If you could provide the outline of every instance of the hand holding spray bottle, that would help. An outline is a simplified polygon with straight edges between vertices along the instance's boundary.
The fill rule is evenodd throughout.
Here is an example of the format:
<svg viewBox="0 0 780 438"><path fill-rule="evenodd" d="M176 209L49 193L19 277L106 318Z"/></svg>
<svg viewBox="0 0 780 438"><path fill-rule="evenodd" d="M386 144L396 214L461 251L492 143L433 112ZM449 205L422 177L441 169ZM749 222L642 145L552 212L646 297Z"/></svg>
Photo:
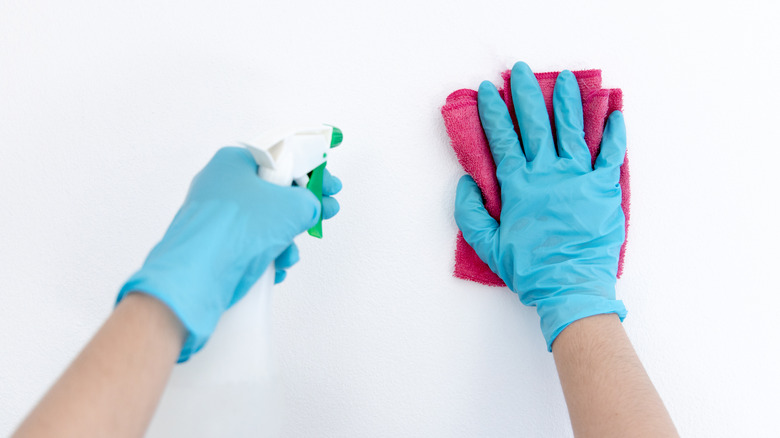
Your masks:
<svg viewBox="0 0 780 438"><path fill-rule="evenodd" d="M224 313L206 346L187 361L176 366L148 432L148 437L191 436L269 437L278 435L283 413L281 392L271 344L272 291L275 275L273 260L250 291L238 302ZM251 142L240 144L248 149L258 166L258 177L275 185L307 187L322 203L323 178L330 149L339 145L343 137L340 129L327 125L312 125L289 129L279 129L267 132ZM322 212L320 218L308 232L317 238L322 238Z"/></svg>

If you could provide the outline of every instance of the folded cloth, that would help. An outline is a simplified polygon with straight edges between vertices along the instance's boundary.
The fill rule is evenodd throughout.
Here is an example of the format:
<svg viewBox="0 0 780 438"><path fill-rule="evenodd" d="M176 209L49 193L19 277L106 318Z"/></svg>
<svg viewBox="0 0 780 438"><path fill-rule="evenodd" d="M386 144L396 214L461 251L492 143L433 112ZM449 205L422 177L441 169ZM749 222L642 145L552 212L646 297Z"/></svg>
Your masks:
<svg viewBox="0 0 780 438"><path fill-rule="evenodd" d="M499 220L501 208L500 187L496 177L496 168L479 117L477 105L477 90L461 89L450 94L441 110L445 126L458 159L466 172L471 175L481 190L486 208L490 215ZM585 139L594 163L598 154L606 119L612 111L622 110L622 93L620 89L602 89L601 70L583 70L573 72L578 82L582 96ZM505 286L504 282L482 261L464 239L462 233L458 232L456 247L454 276L492 286ZM543 94L553 131L555 130L552 108L552 96L558 72L535 73ZM620 183L622 191L622 208L624 212L626 234L628 230L630 197L628 156L620 171ZM501 74L505 85L499 91L507 105L517 131L517 123L510 90L510 70ZM622 275L627 238L621 247L617 277Z"/></svg>

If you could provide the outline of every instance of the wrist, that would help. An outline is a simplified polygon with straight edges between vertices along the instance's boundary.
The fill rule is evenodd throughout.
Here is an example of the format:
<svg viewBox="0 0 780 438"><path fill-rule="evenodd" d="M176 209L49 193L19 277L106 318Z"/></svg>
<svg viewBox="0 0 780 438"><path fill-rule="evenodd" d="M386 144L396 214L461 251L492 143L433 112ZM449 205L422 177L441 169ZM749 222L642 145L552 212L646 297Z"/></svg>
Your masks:
<svg viewBox="0 0 780 438"><path fill-rule="evenodd" d="M184 343L187 331L181 321L171 309L163 302L156 298L141 291L131 291L117 306L115 311L128 312L144 316L149 322L149 326L155 327L160 336L170 338L180 347Z"/></svg>
<svg viewBox="0 0 780 438"><path fill-rule="evenodd" d="M146 264L142 269L133 275L122 288L119 293L116 302L117 306L129 298L140 293L154 299L169 310L180 323L185 333L185 337L181 350L178 362L183 362L203 347L213 331L224 308L218 303L205 303L198 299L201 295L208 296L213 294L202 294L196 293L201 289L208 290L208 285L186 282L178 278L193 278L189 276L169 276L161 269L152 269Z"/></svg>
<svg viewBox="0 0 780 438"><path fill-rule="evenodd" d="M605 314L616 314L622 322L627 315L627 311L622 301L599 295L581 295L563 295L540 299L536 302L537 312L540 318L540 324L542 332L547 344L548 351L552 351L552 344L561 332L574 322L591 316Z"/></svg>

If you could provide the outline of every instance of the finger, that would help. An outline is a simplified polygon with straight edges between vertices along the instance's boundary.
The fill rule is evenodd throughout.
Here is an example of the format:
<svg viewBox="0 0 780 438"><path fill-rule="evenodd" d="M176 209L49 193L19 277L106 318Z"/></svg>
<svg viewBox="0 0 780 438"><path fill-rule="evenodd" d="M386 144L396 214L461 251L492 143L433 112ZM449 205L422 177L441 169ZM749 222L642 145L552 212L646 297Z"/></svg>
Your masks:
<svg viewBox="0 0 780 438"><path fill-rule="evenodd" d="M529 163L538 159L549 160L555 157L554 146L549 119L544 100L538 81L528 65L523 62L517 62L511 72L511 87L512 97L520 131L524 153Z"/></svg>
<svg viewBox="0 0 780 438"><path fill-rule="evenodd" d="M286 269L291 267L300 260L299 250L296 244L292 242L275 260L275 266L277 270L282 269Z"/></svg>
<svg viewBox="0 0 780 438"><path fill-rule="evenodd" d="M494 85L487 81L483 81L480 86L478 92L478 108L480 119L488 141L492 155L497 167L497 176L500 183L505 176L510 174L515 170L524 166L526 161L524 156L507 107Z"/></svg>
<svg viewBox="0 0 780 438"><path fill-rule="evenodd" d="M274 284L278 284L282 282L283 282L287 275L286 271L284 270L278 269L275 271L275 275Z"/></svg>
<svg viewBox="0 0 780 438"><path fill-rule="evenodd" d="M589 170L591 166L590 155L584 137L584 127L581 95L578 83L573 73L569 70L565 70L558 75L553 94L553 106L557 136L558 155L562 158L570 159L575 166L582 170Z"/></svg>
<svg viewBox="0 0 780 438"><path fill-rule="evenodd" d="M626 152L626 135L624 119L621 111L614 111L609 115L602 139L600 151L595 163L594 169L618 169L623 163Z"/></svg>
<svg viewBox="0 0 780 438"><path fill-rule="evenodd" d="M455 220L466 241L475 251L479 257L493 269L495 268L498 223L488 213L484 206L480 190L472 178L468 175L464 175L459 181L456 193L455 210Z"/></svg>
<svg viewBox="0 0 780 438"><path fill-rule="evenodd" d="M322 212L323 220L329 219L335 216L340 210L340 205L338 201L334 198L329 196L323 196L322 201Z"/></svg>
<svg viewBox="0 0 780 438"><path fill-rule="evenodd" d="M322 193L326 196L331 196L337 194L342 188L342 183L339 178L332 175L327 169L324 168Z"/></svg>

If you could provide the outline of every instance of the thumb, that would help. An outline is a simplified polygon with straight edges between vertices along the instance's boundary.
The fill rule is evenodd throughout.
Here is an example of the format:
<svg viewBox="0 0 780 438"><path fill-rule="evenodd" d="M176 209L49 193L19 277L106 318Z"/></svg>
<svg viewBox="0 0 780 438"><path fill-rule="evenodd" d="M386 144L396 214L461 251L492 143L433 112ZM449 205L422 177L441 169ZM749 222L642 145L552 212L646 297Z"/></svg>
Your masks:
<svg viewBox="0 0 780 438"><path fill-rule="evenodd" d="M464 175L459 181L456 193L455 208L455 221L462 232L465 240L475 251L480 258L492 268L495 267L498 225L494 218L490 216L484 206L480 189L470 175Z"/></svg>
<svg viewBox="0 0 780 438"><path fill-rule="evenodd" d="M314 226L319 220L321 216L321 202L312 192L307 189L300 187L287 187L285 195L286 213L291 225L294 227L295 235L299 234Z"/></svg>

